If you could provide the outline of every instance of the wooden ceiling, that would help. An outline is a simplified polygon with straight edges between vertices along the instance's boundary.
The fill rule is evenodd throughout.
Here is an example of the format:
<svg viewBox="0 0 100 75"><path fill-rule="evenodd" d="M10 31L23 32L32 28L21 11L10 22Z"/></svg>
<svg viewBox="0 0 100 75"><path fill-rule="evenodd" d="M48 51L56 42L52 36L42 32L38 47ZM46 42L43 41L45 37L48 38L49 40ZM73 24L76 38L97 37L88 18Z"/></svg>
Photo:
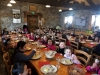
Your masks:
<svg viewBox="0 0 100 75"><path fill-rule="evenodd" d="M59 7L71 8L71 7L75 9L100 9L98 7L100 3L100 0L15 0L18 1L27 2L39 4L45 5L49 5Z"/></svg>

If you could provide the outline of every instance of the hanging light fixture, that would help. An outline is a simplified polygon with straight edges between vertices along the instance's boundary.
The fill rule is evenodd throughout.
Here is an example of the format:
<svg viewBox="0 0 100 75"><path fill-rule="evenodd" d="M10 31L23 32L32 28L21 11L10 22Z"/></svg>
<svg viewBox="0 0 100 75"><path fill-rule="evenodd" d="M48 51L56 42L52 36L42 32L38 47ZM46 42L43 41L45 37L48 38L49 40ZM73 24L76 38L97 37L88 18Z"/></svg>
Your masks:
<svg viewBox="0 0 100 75"><path fill-rule="evenodd" d="M69 8L69 10L73 10L73 8Z"/></svg>
<svg viewBox="0 0 100 75"><path fill-rule="evenodd" d="M9 3L6 5L10 7L13 5Z"/></svg>
<svg viewBox="0 0 100 75"><path fill-rule="evenodd" d="M47 8L50 8L50 5L46 5Z"/></svg>
<svg viewBox="0 0 100 75"><path fill-rule="evenodd" d="M16 3L16 1L14 0L10 0L10 3Z"/></svg>
<svg viewBox="0 0 100 75"><path fill-rule="evenodd" d="M61 8L60 10L59 8L59 12L62 12Z"/></svg>

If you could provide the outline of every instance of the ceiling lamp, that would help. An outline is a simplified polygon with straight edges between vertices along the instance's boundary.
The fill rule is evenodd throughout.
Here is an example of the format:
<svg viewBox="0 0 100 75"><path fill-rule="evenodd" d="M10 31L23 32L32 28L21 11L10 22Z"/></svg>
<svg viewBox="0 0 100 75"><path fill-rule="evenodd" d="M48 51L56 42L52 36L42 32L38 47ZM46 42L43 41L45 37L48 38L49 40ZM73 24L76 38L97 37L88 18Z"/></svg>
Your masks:
<svg viewBox="0 0 100 75"><path fill-rule="evenodd" d="M61 8L60 10L59 8L59 12L62 12Z"/></svg>
<svg viewBox="0 0 100 75"><path fill-rule="evenodd" d="M46 5L47 8L50 8L50 5Z"/></svg>
<svg viewBox="0 0 100 75"><path fill-rule="evenodd" d="M9 3L6 5L10 7L13 5Z"/></svg>
<svg viewBox="0 0 100 75"><path fill-rule="evenodd" d="M10 0L10 3L16 3L15 0Z"/></svg>
<svg viewBox="0 0 100 75"><path fill-rule="evenodd" d="M73 8L69 8L69 10L73 10Z"/></svg>

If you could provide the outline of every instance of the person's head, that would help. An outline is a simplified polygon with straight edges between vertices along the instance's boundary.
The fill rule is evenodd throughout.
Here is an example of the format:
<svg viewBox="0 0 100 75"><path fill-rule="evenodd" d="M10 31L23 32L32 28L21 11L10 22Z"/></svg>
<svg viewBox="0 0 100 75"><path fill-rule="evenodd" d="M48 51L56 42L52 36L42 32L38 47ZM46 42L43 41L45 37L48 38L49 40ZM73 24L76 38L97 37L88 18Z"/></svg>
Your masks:
<svg viewBox="0 0 100 75"><path fill-rule="evenodd" d="M15 63L13 66L12 71L12 75L28 75L28 71L29 71L26 64L24 63Z"/></svg>
<svg viewBox="0 0 100 75"><path fill-rule="evenodd" d="M47 36L45 34L43 37L43 40L47 40Z"/></svg>
<svg viewBox="0 0 100 75"><path fill-rule="evenodd" d="M99 38L97 37L95 37L95 42L99 42Z"/></svg>
<svg viewBox="0 0 100 75"><path fill-rule="evenodd" d="M48 39L48 45L52 45L53 43L52 39Z"/></svg>
<svg viewBox="0 0 100 75"><path fill-rule="evenodd" d="M59 47L61 48L65 48L65 42L60 42Z"/></svg>
<svg viewBox="0 0 100 75"><path fill-rule="evenodd" d="M99 67L100 65L100 58L98 57L96 57L94 61Z"/></svg>
<svg viewBox="0 0 100 75"><path fill-rule="evenodd" d="M7 28L4 28L3 31L7 31Z"/></svg>
<svg viewBox="0 0 100 75"><path fill-rule="evenodd" d="M37 40L40 36L38 34L37 33L35 37L36 37Z"/></svg>
<svg viewBox="0 0 100 75"><path fill-rule="evenodd" d="M30 34L32 37L34 33L31 32Z"/></svg>
<svg viewBox="0 0 100 75"><path fill-rule="evenodd" d="M72 55L71 49L67 49L66 47L65 52L65 53L67 56L71 56L71 53Z"/></svg>
<svg viewBox="0 0 100 75"><path fill-rule="evenodd" d="M19 41L17 44L17 49L21 50L25 50L25 48L26 42L22 41Z"/></svg>

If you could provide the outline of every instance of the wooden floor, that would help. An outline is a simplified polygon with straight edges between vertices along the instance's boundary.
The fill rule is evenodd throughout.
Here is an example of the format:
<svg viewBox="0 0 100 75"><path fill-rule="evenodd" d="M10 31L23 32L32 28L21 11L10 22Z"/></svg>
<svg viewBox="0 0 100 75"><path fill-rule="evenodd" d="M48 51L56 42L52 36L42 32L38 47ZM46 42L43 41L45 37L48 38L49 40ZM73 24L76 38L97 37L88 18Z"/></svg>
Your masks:
<svg viewBox="0 0 100 75"><path fill-rule="evenodd" d="M5 71L5 67L2 57L1 49L0 51L0 75L7 75Z"/></svg>

